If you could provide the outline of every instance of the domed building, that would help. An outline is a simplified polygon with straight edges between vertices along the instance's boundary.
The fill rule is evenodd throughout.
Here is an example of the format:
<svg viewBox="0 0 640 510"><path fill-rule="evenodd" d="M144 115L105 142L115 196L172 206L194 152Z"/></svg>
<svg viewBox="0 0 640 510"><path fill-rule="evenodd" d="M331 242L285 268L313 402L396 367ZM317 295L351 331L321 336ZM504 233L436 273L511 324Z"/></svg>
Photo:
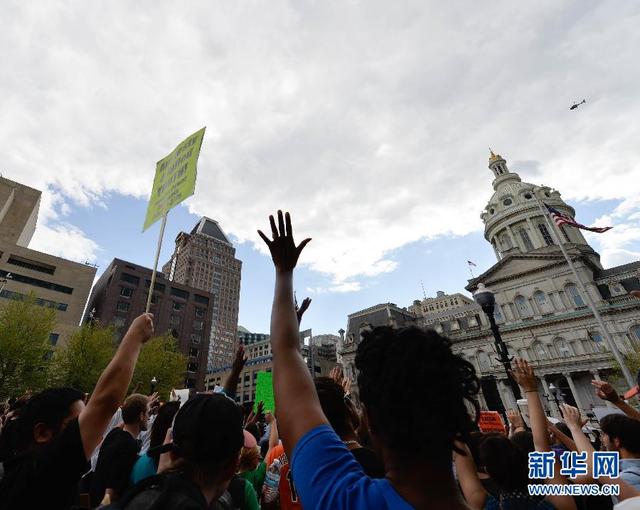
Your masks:
<svg viewBox="0 0 640 510"><path fill-rule="evenodd" d="M531 362L540 380L540 390L547 413L558 416L557 401L573 404L593 418L592 408L606 405L594 393L590 380L604 378L614 382L616 364L601 329L587 303L587 299L561 251L556 237L557 227L546 222L543 203L574 218L575 210L563 200L559 192L547 186L523 182L518 174L510 170L504 158L491 152L488 165L493 175L493 193L481 215L486 241L492 245L497 261L490 268L468 282L466 290L472 293L482 284L493 292L496 300L494 315L510 356L521 357ZM488 319L480 307L469 297L459 293L449 294L438 292L437 296L415 301L405 309L393 305L379 305L348 315L347 334L340 343L339 352L346 374L355 379L357 375L353 360L362 329L383 325L401 326L413 324L434 329L452 340L454 351L472 363L481 377L480 406L493 410L516 408L517 404L497 355ZM606 328L621 353L640 349L640 301L630 296L629 291L640 287L640 261L605 269L601 264L599 254L588 244L581 231L572 227L560 227L560 239L591 299L597 306ZM626 391L624 384L618 390Z"/></svg>
<svg viewBox="0 0 640 510"><path fill-rule="evenodd" d="M560 192L547 186L523 182L519 175L509 169L505 158L491 152L488 166L493 174L493 193L481 215L485 228L484 237L493 247L498 262L477 277L469 281L466 289L473 293L482 284L494 291L496 302L495 316L510 354L531 361L541 382L541 393L547 396L548 411L556 413L555 398L566 401L588 412L595 406L604 406L603 402L594 395L591 380L611 375L615 362L578 282L567 263L556 241L558 235L591 299L599 309L606 327L620 351L624 353L640 347L640 301L630 296L627 291L640 286L640 261L604 270L598 253L585 240L581 230L571 227L550 227L545 218L542 204L547 204L573 218L576 210L562 200ZM493 396L499 395L504 407L514 407L515 399L507 384L503 367L497 362L487 318L481 312L480 316L486 324L474 331L468 330L449 336L460 339L456 343L457 349L475 364L483 378L483 387L486 404L491 408L500 407Z"/></svg>

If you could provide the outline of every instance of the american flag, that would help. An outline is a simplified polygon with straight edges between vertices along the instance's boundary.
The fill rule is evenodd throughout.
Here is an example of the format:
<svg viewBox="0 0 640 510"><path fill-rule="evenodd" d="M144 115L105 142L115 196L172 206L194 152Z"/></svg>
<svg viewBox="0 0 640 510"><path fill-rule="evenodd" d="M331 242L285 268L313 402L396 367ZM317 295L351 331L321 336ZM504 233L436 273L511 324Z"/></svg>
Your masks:
<svg viewBox="0 0 640 510"><path fill-rule="evenodd" d="M552 218L558 227L561 227L562 225L566 225L589 231L600 233L603 233L611 229L613 227L588 227L576 222L574 219L569 216L563 214L556 209L546 204L544 204Z"/></svg>

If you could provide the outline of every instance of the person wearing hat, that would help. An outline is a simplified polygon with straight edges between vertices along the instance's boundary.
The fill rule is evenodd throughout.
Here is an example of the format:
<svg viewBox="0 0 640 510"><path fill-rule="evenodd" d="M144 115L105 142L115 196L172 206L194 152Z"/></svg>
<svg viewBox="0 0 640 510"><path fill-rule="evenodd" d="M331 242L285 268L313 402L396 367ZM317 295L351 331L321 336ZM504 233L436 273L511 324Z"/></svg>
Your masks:
<svg viewBox="0 0 640 510"><path fill-rule="evenodd" d="M158 448L162 454L157 475L146 479L137 484L116 504L107 508L132 510L153 508L158 510L167 508L184 510L216 508L226 508L217 504L217 500L224 496L237 470L240 453L245 441L242 412L235 402L221 394L199 394L186 402L176 415L173 427L166 437L171 437L171 441Z"/></svg>

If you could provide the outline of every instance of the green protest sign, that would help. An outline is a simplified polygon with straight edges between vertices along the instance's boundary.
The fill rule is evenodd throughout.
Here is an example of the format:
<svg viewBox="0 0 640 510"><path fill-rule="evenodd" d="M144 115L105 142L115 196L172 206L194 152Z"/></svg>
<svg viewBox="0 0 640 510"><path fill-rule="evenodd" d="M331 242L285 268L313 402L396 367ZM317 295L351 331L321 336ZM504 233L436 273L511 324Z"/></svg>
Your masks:
<svg viewBox="0 0 640 510"><path fill-rule="evenodd" d="M203 128L184 140L167 156L157 163L152 192L149 201L143 231L165 215L171 209L193 194L195 189L197 162L206 128Z"/></svg>
<svg viewBox="0 0 640 510"><path fill-rule="evenodd" d="M257 410L257 405L261 400L264 404L264 412L274 412L275 408L275 404L272 377L272 372L258 372L257 376L256 391L254 403L254 411Z"/></svg>

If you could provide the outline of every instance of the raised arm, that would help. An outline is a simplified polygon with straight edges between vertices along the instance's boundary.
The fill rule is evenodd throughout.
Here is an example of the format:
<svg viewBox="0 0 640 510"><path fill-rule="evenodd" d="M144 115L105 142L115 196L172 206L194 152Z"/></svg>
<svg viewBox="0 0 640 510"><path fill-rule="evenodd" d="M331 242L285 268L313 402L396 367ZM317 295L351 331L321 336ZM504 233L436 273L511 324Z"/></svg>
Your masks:
<svg viewBox="0 0 640 510"><path fill-rule="evenodd" d="M566 435L559 429L550 421L548 421L548 427L549 431L553 433L553 435L569 450L574 451L578 451L576 444L570 437Z"/></svg>
<svg viewBox="0 0 640 510"><path fill-rule="evenodd" d="M547 418L538 392L537 379L531 366L525 359L516 359L514 362L514 369L512 372L513 377L523 389L526 396L527 401L534 444L536 451L550 451L549 437L547 430Z"/></svg>
<svg viewBox="0 0 640 510"><path fill-rule="evenodd" d="M544 408L538 392L537 379L531 366L525 359L515 359L515 369L511 372L515 379L522 388L526 395L535 450L541 452L546 452L551 451L549 440L548 427L548 423ZM545 499L551 503L559 510L576 510L576 505L572 496L547 496ZM552 479L547 479L545 482L555 484L567 484L566 478L559 474L559 470L556 462Z"/></svg>
<svg viewBox="0 0 640 510"><path fill-rule="evenodd" d="M151 314L142 314L134 320L119 346L114 356L101 375L87 404L79 416L78 420L81 437L86 457L90 458L94 450L103 439L103 435L110 421L125 397L128 388L131 381L135 366L143 344L153 335L154 328Z"/></svg>
<svg viewBox="0 0 640 510"><path fill-rule="evenodd" d="M230 399L235 399L238 381L247 359L243 345L239 344L237 348L231 370L223 384L223 391Z"/></svg>
<svg viewBox="0 0 640 510"><path fill-rule="evenodd" d="M632 418L640 420L640 412L639 412L624 401L615 390L611 384L607 382L599 380L592 380L591 384L595 387L596 395L603 400L611 402L613 404L626 414Z"/></svg>
<svg viewBox="0 0 640 510"><path fill-rule="evenodd" d="M454 451L454 457L455 467L459 483L464 497L469 506L475 510L481 510L484 508L488 494L480 480L477 473L477 469L467 445L458 441L455 445L465 452L464 455Z"/></svg>
<svg viewBox="0 0 640 510"><path fill-rule="evenodd" d="M518 410L511 409L506 412L509 423L509 437L512 437L515 433L519 432L526 431L526 427L523 419Z"/></svg>
<svg viewBox="0 0 640 510"><path fill-rule="evenodd" d="M269 217L273 239L269 240L263 232L257 231L269 248L276 271L274 298L271 320L270 338L273 356L273 382L279 431L287 454L290 458L299 439L316 426L328 423L322 412L311 375L301 354L298 323L293 294L293 272L300 254L310 239L306 239L296 246L293 239L291 220L288 212L284 217L282 211L278 211L278 224L277 228L273 216Z"/></svg>

